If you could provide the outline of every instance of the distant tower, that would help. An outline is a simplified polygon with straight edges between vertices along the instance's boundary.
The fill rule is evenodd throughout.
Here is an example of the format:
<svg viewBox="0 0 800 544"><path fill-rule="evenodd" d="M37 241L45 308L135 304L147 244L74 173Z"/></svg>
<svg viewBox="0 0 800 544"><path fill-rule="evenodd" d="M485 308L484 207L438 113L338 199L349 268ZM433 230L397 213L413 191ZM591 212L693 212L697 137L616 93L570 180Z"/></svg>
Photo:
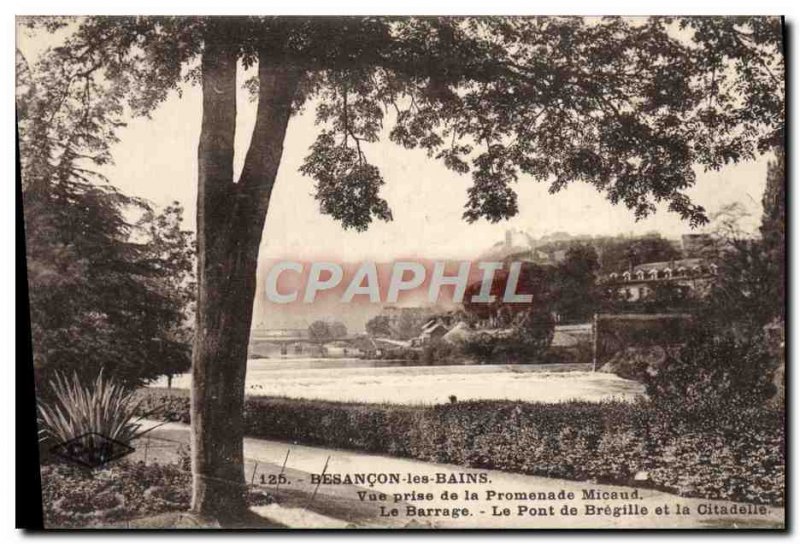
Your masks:
<svg viewBox="0 0 800 544"><path fill-rule="evenodd" d="M512 245L512 233L510 229L505 230L505 248L507 249L511 247Z"/></svg>

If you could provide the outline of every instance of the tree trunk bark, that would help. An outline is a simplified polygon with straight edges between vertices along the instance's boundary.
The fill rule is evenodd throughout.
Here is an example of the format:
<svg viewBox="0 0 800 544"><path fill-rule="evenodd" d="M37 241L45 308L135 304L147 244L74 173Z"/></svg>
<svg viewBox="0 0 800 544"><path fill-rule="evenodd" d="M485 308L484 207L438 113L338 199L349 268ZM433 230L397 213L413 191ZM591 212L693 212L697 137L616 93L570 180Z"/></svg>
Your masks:
<svg viewBox="0 0 800 544"><path fill-rule="evenodd" d="M255 291L258 252L272 188L277 172L297 81L296 72L260 59L259 66L260 87L257 120L239 183L233 181L233 147L236 117L236 52L222 44L208 42L202 60L203 119L198 150L198 293L196 327L192 363L191 419L193 488L192 509L199 514L221 518L239 516L246 508L243 457L244 393L247 353Z"/></svg>

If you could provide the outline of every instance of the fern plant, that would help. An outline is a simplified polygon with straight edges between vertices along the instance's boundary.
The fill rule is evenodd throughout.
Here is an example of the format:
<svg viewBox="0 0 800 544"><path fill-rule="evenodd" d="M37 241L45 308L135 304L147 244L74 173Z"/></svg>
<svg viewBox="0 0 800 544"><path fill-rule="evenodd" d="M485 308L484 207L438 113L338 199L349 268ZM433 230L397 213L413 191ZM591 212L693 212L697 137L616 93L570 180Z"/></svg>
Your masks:
<svg viewBox="0 0 800 544"><path fill-rule="evenodd" d="M101 371L93 383L87 386L81 383L76 373L69 379L58 373L49 385L54 394L54 400L49 403L39 403L38 408L40 424L40 440L51 439L58 443L64 443L83 436L90 443L93 436L100 435L127 444L148 431L140 432L142 416L136 417L141 400L137 401L133 390L129 390L110 379L106 379Z"/></svg>

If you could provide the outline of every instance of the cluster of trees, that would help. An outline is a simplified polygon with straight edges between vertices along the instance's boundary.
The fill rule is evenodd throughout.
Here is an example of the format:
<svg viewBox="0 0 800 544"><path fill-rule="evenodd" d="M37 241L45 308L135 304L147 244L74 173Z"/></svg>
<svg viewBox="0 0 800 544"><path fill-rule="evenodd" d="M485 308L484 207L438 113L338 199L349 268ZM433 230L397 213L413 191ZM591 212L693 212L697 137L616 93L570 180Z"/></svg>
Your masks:
<svg viewBox="0 0 800 544"><path fill-rule="evenodd" d="M718 328L732 328L744 335L759 334L763 327L771 323L783 324L785 317L786 248L785 231L785 158L782 146L776 150L775 159L768 164L767 179L763 200L763 213L760 230L761 238L744 237L738 228L731 227L732 220L726 218L723 233L719 242L719 276L703 309L708 321Z"/></svg>
<svg viewBox="0 0 800 544"><path fill-rule="evenodd" d="M583 255L576 249L569 260L575 284L558 278L558 272L555 267L526 263L522 265L517 285L517 293L521 295L531 295L531 303L504 303L503 297L509 277L509 270L505 268L496 272L490 291L494 298L492 303L474 303L471 298L481 290L481 281L471 285L465 290L464 311L467 321L487 323L492 330L480 331L471 335L463 347L467 354L484 359L498 358L516 360L522 358L531 362L544 355L553 338L556 310L561 308L561 297L565 291L578 285L585 270L581 263ZM567 306L572 302L564 299Z"/></svg>
<svg viewBox="0 0 800 544"><path fill-rule="evenodd" d="M312 342L323 343L347 337L347 329L344 323L337 321L332 321L316 320L310 324L308 328L309 338Z"/></svg>
<svg viewBox="0 0 800 544"><path fill-rule="evenodd" d="M370 319L365 325L365 329L367 333L375 337L388 338L399 340L408 340L418 337L425 322L429 317L427 314L414 312L402 312L396 319L384 314L380 314Z"/></svg>
<svg viewBox="0 0 800 544"><path fill-rule="evenodd" d="M637 301L630 301L621 296L616 287L610 288L598 285L598 279L612 273L626 270L630 267L649 262L667 262L687 257L697 257L710 255L684 255L671 241L655 233L637 237L611 237L588 240L562 240L545 245L545 251L565 250L565 258L553 268L552 283L557 292L553 309L563 322L587 322L595 312L617 313L622 312L651 313L656 312L687 311L697 307L697 300L688 289L679 285L666 282L653 285L649 293Z"/></svg>
<svg viewBox="0 0 800 544"><path fill-rule="evenodd" d="M365 329L367 333L374 337L391 338L397 333L391 325L391 320L389 316L379 314L369 319L365 325Z"/></svg>
<svg viewBox="0 0 800 544"><path fill-rule="evenodd" d="M632 239L609 238L600 242L599 247L602 255L601 272L605 274L627 270L631 266L652 262L666 262L684 257L671 241L661 237L658 233L654 233Z"/></svg>
<svg viewBox="0 0 800 544"><path fill-rule="evenodd" d="M82 146L103 135L98 133L95 116L102 115L103 104L92 108L57 93L42 80L46 73L32 74L24 59L18 56L19 85L17 94L18 136L22 162L22 188L34 367L38 393L43 397L50 395L49 384L57 374L76 375L85 383L92 383L102 368L107 376L132 387L161 375L185 372L190 366L195 259L194 236L182 228L182 208L177 202L158 211L142 201L119 192L90 165L100 166L111 159L105 155L88 156Z"/></svg>
<svg viewBox="0 0 800 544"><path fill-rule="evenodd" d="M682 258L681 252L668 240L664 238L657 232L635 237L619 236L571 238L565 235L562 239L545 243L537 247L537 250L550 254L560 251L567 251L576 245L584 244L593 247L598 257L598 273L607 274L627 270L630 265L634 266L648 262L661 262Z"/></svg>
<svg viewBox="0 0 800 544"><path fill-rule="evenodd" d="M651 376L647 388L649 396L660 405L679 415L688 414L695 418L697 410L715 414L762 407L766 402L782 396L776 394L783 385L785 354L783 339L785 323L786 248L785 233L785 159L783 149L780 145L768 167L767 180L764 196L760 239L740 237L736 228L726 228L727 236L719 239L719 276L708 297L697 310L702 319L696 320L695 329L679 353L671 354L659 372ZM770 328L779 331L777 335L770 333Z"/></svg>

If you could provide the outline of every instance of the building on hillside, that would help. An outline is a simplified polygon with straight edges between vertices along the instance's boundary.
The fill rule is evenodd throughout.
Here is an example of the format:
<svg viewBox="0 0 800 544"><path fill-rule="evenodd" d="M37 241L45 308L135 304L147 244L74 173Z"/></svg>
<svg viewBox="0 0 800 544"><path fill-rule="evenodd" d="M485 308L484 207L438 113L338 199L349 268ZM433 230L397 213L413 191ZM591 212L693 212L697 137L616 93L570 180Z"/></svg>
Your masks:
<svg viewBox="0 0 800 544"><path fill-rule="evenodd" d="M451 330L458 320L457 312L446 312L432 316L426 321L421 326L419 335L410 341L410 346L417 347L441 339Z"/></svg>
<svg viewBox="0 0 800 544"><path fill-rule="evenodd" d="M601 283L615 289L620 296L626 300L633 302L645 298L655 290L658 285L670 284L687 289L694 297L701 298L707 295L718 273L717 265L700 258L689 258L670 261L646 263L631 267L627 270L622 272L614 272L606 276Z"/></svg>
<svg viewBox="0 0 800 544"><path fill-rule="evenodd" d="M449 332L449 328L445 323L438 319L431 319L422 327L422 331L419 337L418 337L423 344L432 341L440 339Z"/></svg>
<svg viewBox="0 0 800 544"><path fill-rule="evenodd" d="M513 261L534 262L537 257L534 247L535 241L528 233L520 230L514 230L508 229L505 233L503 241L498 242L478 256L478 260L485 261Z"/></svg>

